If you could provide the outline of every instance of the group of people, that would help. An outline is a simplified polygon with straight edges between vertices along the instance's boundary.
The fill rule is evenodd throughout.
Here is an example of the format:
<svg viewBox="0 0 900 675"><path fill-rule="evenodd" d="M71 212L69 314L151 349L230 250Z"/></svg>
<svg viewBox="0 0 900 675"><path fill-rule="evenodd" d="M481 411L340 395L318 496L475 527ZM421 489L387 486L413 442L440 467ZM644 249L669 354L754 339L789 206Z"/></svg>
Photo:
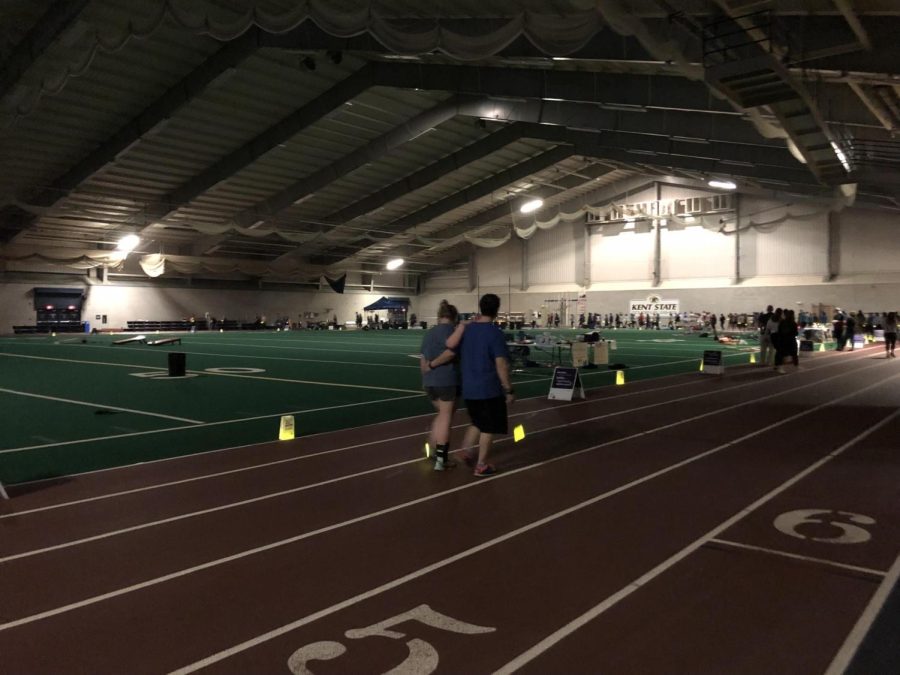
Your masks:
<svg viewBox="0 0 900 675"><path fill-rule="evenodd" d="M799 334L799 328L794 310L778 308L774 309L770 304L758 317L758 324L760 336L760 353L759 366L772 366L777 373L785 373L783 365L786 358L790 358L795 369L800 369L797 338Z"/></svg>
<svg viewBox="0 0 900 675"><path fill-rule="evenodd" d="M485 294L479 301L480 313L469 322L458 322L458 310L444 299L439 305L437 324L426 332L422 342L420 363L425 391L436 411L431 427L429 443L434 449L435 471L442 471L456 466L449 453L452 418L460 399L464 400L471 423L466 431L463 442L463 459L473 468L475 476L490 476L497 472L495 467L487 462L494 435L508 433L508 406L516 399L510 379L509 355L504 334L495 323L501 300L496 294Z"/></svg>

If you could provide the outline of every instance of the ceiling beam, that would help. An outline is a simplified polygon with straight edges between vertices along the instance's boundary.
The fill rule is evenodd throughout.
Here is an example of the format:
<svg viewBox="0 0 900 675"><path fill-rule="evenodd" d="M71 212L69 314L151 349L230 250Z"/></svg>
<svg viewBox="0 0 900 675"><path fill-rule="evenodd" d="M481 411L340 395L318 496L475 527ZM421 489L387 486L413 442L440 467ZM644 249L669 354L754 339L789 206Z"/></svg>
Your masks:
<svg viewBox="0 0 900 675"><path fill-rule="evenodd" d="M271 219L298 201L370 162L377 161L399 146L459 114L481 110L482 102L464 97L454 97L425 111L319 170L294 182L271 197L237 214L233 220L239 226L245 227Z"/></svg>
<svg viewBox="0 0 900 675"><path fill-rule="evenodd" d="M267 129L164 197L160 203L151 206L140 214L141 221L160 220L205 192L220 182L229 178L258 159L263 155L287 141L331 111L357 96L372 85L372 69L365 66ZM148 225L143 231L151 230L154 225Z"/></svg>
<svg viewBox="0 0 900 675"><path fill-rule="evenodd" d="M522 162L424 207L403 217L379 226L379 230L392 231L399 234L415 226L429 222L452 210L459 208L507 187L512 183L522 180L551 166L571 156L574 152L572 148L567 146L559 146ZM327 249L312 257L311 261L316 262L331 257ZM503 207L508 210L508 203L504 202ZM361 253L366 249L362 249L356 253Z"/></svg>
<svg viewBox="0 0 900 675"><path fill-rule="evenodd" d="M83 10L90 0L54 0L24 38L16 45L7 59L0 67L0 100L6 97L27 71L62 34Z"/></svg>
<svg viewBox="0 0 900 675"><path fill-rule="evenodd" d="M177 111L190 102L219 77L238 66L255 51L256 32L251 30L239 38L227 44L155 100L65 173L52 181L49 186L27 196L26 202L41 206L51 206L83 182L115 160L155 127L172 117Z"/></svg>

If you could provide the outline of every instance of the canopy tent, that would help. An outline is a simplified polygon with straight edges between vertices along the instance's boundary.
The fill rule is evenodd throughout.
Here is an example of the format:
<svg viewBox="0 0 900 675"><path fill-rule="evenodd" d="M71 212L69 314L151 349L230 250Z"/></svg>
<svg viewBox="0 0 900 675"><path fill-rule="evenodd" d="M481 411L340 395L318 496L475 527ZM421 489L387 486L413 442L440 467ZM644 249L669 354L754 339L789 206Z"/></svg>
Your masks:
<svg viewBox="0 0 900 675"><path fill-rule="evenodd" d="M410 303L409 298L399 297L387 297L383 296L378 300L364 308L364 311L389 310L406 310Z"/></svg>

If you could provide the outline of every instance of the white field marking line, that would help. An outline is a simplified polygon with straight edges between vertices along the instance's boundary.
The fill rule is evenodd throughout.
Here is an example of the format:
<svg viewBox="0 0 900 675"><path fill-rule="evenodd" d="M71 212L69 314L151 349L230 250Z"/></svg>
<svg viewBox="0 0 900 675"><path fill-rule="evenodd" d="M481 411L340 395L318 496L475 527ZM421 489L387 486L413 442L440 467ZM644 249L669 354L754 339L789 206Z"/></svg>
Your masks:
<svg viewBox="0 0 900 675"><path fill-rule="evenodd" d="M203 659L173 671L169 675L185 675L225 659L296 629L445 567L522 534L569 515L643 483L716 453L731 446L819 409L830 406L839 401L854 396L860 392L855 392L833 400L804 412L793 415L764 429L760 429L722 445L676 463L640 478L511 531L379 586L209 656ZM795 482L812 469L808 469L765 496L724 523L698 541L701 543L724 529L734 520L738 520L755 508ZM696 542L661 564L658 568L672 561L676 562L700 545ZM536 656L538 652L510 670L513 661L500 669L497 673L509 673ZM631 585L636 589L643 578L652 579L653 569ZM899 409L876 426L871 431L899 413ZM524 467L498 476L500 477L528 469ZM862 390L882 386L885 382L878 382ZM847 447L863 439L859 437L841 447ZM482 484L491 481L480 481L460 488Z"/></svg>
<svg viewBox="0 0 900 675"><path fill-rule="evenodd" d="M229 358L242 358L250 360L254 360L258 359L265 360L290 361L320 363L330 363L346 365L379 367L410 368L418 368L418 366L412 365L388 364L365 362L339 361L316 359L305 359L293 357L287 357L265 356L242 354L230 354L214 353L199 351L190 351L183 349L179 349L179 351L200 356L222 357ZM108 350L108 346L96 345L80 345L78 349L89 348ZM43 343L37 346L42 346L53 347L54 345L47 343ZM199 343L190 342L187 346Z"/></svg>
<svg viewBox="0 0 900 675"><path fill-rule="evenodd" d="M863 440L899 415L900 409L890 414L875 425L815 462L746 507L664 561L636 579L589 610L545 638L496 671L493 675L507 675L514 672L615 605L623 599L660 575L754 511L851 447ZM880 385L876 383L851 394L840 397L825 406L853 396ZM883 381L882 384L899 377L895 375ZM782 424L790 419L777 423Z"/></svg>
<svg viewBox="0 0 900 675"><path fill-rule="evenodd" d="M900 578L900 556L898 556L887 573L871 599L827 669L823 675L840 675L845 672L863 640L875 621L878 613L885 603L892 589L897 583Z"/></svg>
<svg viewBox="0 0 900 675"><path fill-rule="evenodd" d="M47 444L5 449L0 450L0 455L10 453L52 447L108 440L134 436L154 434L216 426L273 418L278 418L285 415L292 415L296 416L345 408L383 403L421 397L424 393L416 393L415 395L403 396L375 400L293 411L289 411L244 418L201 423L194 426L181 426L123 434L95 437ZM257 442L238 447L245 447L261 444ZM62 477L55 477L47 480L58 480Z"/></svg>
<svg viewBox="0 0 900 675"><path fill-rule="evenodd" d="M892 377L864 388L784 419L763 429L758 429L746 435L676 463L597 496L459 553L362 594L264 635L264 639L255 638L248 643L258 644L300 625L334 612L412 580L518 535L575 512L609 497L721 451L749 438L875 387L882 386ZM491 481L475 481L327 526L308 532L187 568L63 606L1 624L0 631L34 622L165 582L253 555L271 550L348 526L482 485ZM621 442L649 434L684 423L682 421L611 441L503 473L492 480L497 480ZM248 647L240 645L227 651L235 653ZM707 413L694 419L716 413Z"/></svg>
<svg viewBox="0 0 900 675"><path fill-rule="evenodd" d="M304 350L348 353L357 354L381 354L395 356L401 356L400 350L396 351L383 351L359 349L330 349L313 347L293 346L267 345L254 345L235 343L221 343L197 341L191 340L188 344L201 345L213 345L232 346L256 349ZM409 345L396 345L399 347L409 348Z"/></svg>
<svg viewBox="0 0 900 675"><path fill-rule="evenodd" d="M312 458L378 444L402 440L423 435L424 430L374 441L369 441L312 453L285 458L224 471L140 487L127 490L50 505L4 515L0 513L0 519L15 517L101 500L208 479ZM576 425L581 423L600 420L608 417L636 412L661 405L674 403L698 397L717 394L763 382L745 383L719 389L714 392L705 392L659 403L642 406L625 411L608 413L573 422L565 423L544 429L532 432L532 435ZM601 401L599 400L582 400L563 407L550 405L532 411L509 414L510 419L522 416L533 416L540 413L578 406ZM673 388L682 388L699 382L673 385L646 390L642 392L631 392L609 399L603 399L604 402L648 392L653 393ZM403 462L382 467L386 469L395 468L402 465L422 461L416 458L410 462ZM451 430L469 426L468 421L460 424L452 425ZM508 439L511 435L506 435L495 439L494 443L498 443ZM431 414L404 418L409 420L424 416L431 417ZM278 493L270 496L279 496L288 492ZM208 452L219 452L227 449L207 451ZM245 446L235 446L238 448L256 444L249 444ZM159 461L167 461L173 458L167 458ZM346 477L351 478L358 474L354 474ZM267 498L264 494L260 499Z"/></svg>
<svg viewBox="0 0 900 675"><path fill-rule="evenodd" d="M751 545L735 541L718 538L709 539L709 543L722 545L766 554L781 557L824 565L880 577L885 577L886 571L877 570L838 562L822 558L802 555L776 549Z"/></svg>
<svg viewBox="0 0 900 675"><path fill-rule="evenodd" d="M204 424L202 421L163 414L110 405L44 395L4 388L0 388L0 392L16 395L77 405L97 408L114 410L184 422L196 425Z"/></svg>
<svg viewBox="0 0 900 675"><path fill-rule="evenodd" d="M189 369L185 372L204 375L271 381L295 384L308 384L320 386L385 391L393 391L403 393L421 393L420 390L405 389L364 385L358 385L286 378L278 378L269 376L247 375L248 374L214 372ZM56 361L93 365L104 365L122 367L133 367L163 371L160 366L136 366L128 364L120 364L87 360L65 359L59 358L28 355L0 353L0 356L8 356L14 358L23 358L39 360Z"/></svg>
<svg viewBox="0 0 900 675"><path fill-rule="evenodd" d="M175 461L202 455L241 449L258 445L260 443L250 443L246 444L208 450L195 453L146 461L128 465L111 467L89 471L75 473L51 478L39 479L17 483L14 485L28 485L51 481L57 481L61 478L74 477L96 473L113 471L130 468L141 465ZM692 382L681 383L662 387L650 388L638 391L632 391L614 394L614 399L623 398L661 391L676 388L681 388L698 384L704 381L699 379ZM343 431L356 430L424 418L431 418L435 414L432 412L395 419L376 422L340 430ZM579 406L600 401L613 400L613 398L608 399L595 399L578 401L574 401L565 406L553 405L549 405L545 408L539 408L535 411L509 414L509 418L533 414L547 410L564 407L566 408ZM63 442L67 444L91 441L105 440L109 437L98 437L96 438ZM325 434L336 433L333 431L323 431L303 437L310 438ZM161 432L189 429L193 427L176 427L167 429L157 430ZM685 374L678 373L659 377L654 379L666 379ZM15 448L4 451L0 451L0 453L32 449L34 448ZM404 399L413 397L398 397L400 398L384 399L376 402L384 402ZM543 395L533 396L521 400L532 400L536 398L546 400ZM386 439L387 441L407 438L409 435ZM468 426L468 422L461 424L455 425L451 428L457 428ZM367 443L359 444L360 447L371 444L375 444L383 441L374 441ZM261 465L252 465L243 468L246 470L251 470ZM17 512L15 515L22 515L31 511ZM53 506L47 506L37 510L53 508ZM427 432L423 431L411 435L420 435ZM810 372L819 369L818 367L809 369ZM75 504L80 503L81 499L70 503ZM358 446L347 446L347 450L353 448ZM168 483L158 485L161 487L168 485ZM115 493L110 496L117 496L119 493ZM0 519L8 516L0 515ZM219 474L209 474L214 477ZM323 410L328 410L332 408L320 409ZM126 495L129 491L122 493ZM98 498L106 497L102 495ZM44 446L34 446L37 447L46 447Z"/></svg>
<svg viewBox="0 0 900 675"><path fill-rule="evenodd" d="M366 442L305 455L296 456L221 472L212 473L179 480L145 486L139 488L65 502L0 516L0 519L71 506L87 502L96 501L156 489L177 485L183 483L192 482L265 467L358 448L381 443L407 439L411 437L420 436L425 432L420 431L390 438ZM604 402L647 393L653 393L674 388L681 388L701 383L703 380L696 381L619 394L611 398L586 400L571 403L561 407L569 408L602 401ZM357 429L412 420L424 417L432 417L432 412L405 418L355 427ZM512 413L508 417L531 416L551 410L562 409L557 405L549 405L529 412ZM258 444L253 443L225 448L215 449L193 454L188 457L250 447ZM69 475L69 477L116 470L127 467L113 467ZM717 390L713 392L704 392L705 396L757 383L758 382L737 385ZM186 456L178 456L138 463L145 464L182 459ZM44 482L50 480L57 480L61 477L41 480L23 482L16 485L23 485ZM468 426L468 422L451 426L454 429ZM508 435L493 441L500 442L509 439ZM608 415L598 416L590 419L596 420L617 413L612 413ZM315 434L311 434L308 438L332 432L320 432ZM808 370L818 370L824 366L819 366ZM552 429L564 427L572 423L568 423ZM631 410L640 410L644 408L637 408ZM540 396L531 398L544 398ZM385 399L389 401L398 399ZM663 377L675 377L672 375ZM160 430L169 431L174 429ZM178 427L184 429L189 427Z"/></svg>

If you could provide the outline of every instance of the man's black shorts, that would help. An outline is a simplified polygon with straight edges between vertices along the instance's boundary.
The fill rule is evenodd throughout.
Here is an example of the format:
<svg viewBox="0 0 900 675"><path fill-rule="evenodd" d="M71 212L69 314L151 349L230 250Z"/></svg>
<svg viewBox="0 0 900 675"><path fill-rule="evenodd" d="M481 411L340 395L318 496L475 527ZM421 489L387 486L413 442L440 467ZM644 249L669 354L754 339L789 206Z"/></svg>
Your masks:
<svg viewBox="0 0 900 675"><path fill-rule="evenodd" d="M501 397L489 399L466 399L465 403L472 424L483 433L500 434L508 433L506 397Z"/></svg>

